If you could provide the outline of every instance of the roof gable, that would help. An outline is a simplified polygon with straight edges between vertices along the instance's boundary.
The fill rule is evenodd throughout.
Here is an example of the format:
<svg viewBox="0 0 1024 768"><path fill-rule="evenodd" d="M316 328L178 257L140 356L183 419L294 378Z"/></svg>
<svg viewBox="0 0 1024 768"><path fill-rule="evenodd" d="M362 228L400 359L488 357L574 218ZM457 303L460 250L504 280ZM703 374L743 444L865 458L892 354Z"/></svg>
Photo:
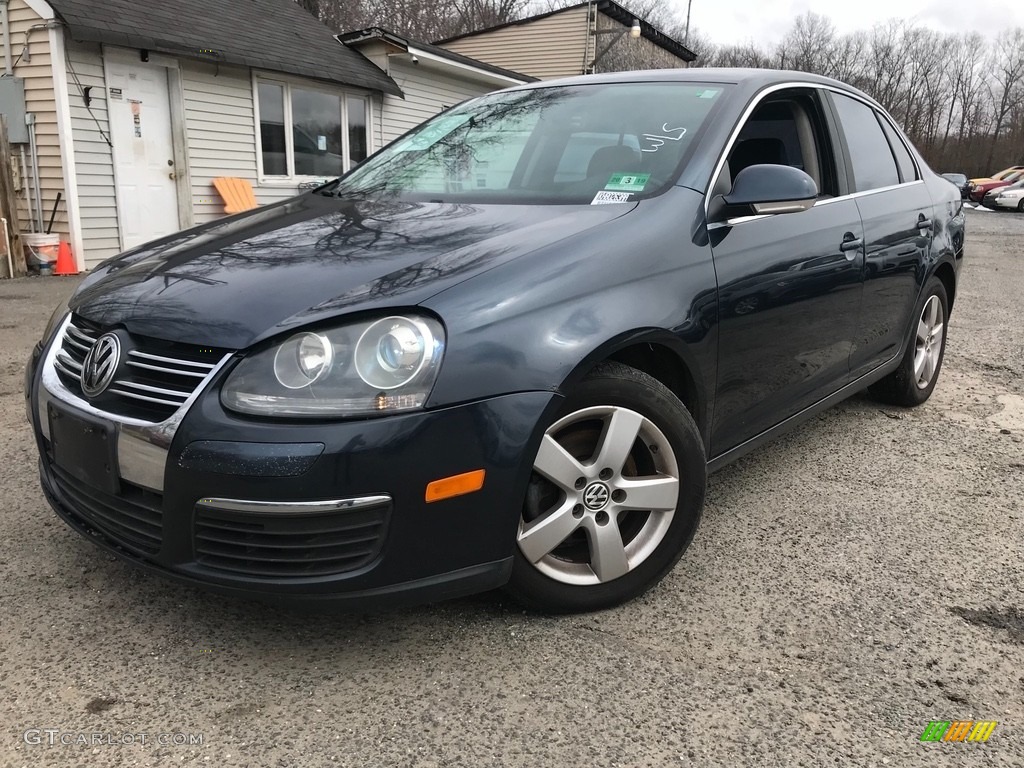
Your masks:
<svg viewBox="0 0 1024 768"><path fill-rule="evenodd" d="M528 25L537 21L592 5L601 13L627 26L631 26L634 18L639 20L641 28L641 36L675 56L687 62L695 60L697 56L682 44L653 26L632 12L612 0L597 0L596 3L584 2L544 13L437 41L435 45L442 45L459 40L490 33L497 30L515 26Z"/></svg>
<svg viewBox="0 0 1024 768"><path fill-rule="evenodd" d="M381 27L373 27L337 35L337 39L346 45L357 48L371 42L379 42L391 46L396 50L412 52L425 52L454 63L476 70L521 83L530 82L538 79L528 75L490 64L486 62L453 52L443 48L404 37Z"/></svg>
<svg viewBox="0 0 1024 768"><path fill-rule="evenodd" d="M161 0L49 0L74 40L139 48L202 60L234 64L309 77L401 95L400 89L387 75L358 52L338 43L329 29L291 0L175 0L171 3Z"/></svg>

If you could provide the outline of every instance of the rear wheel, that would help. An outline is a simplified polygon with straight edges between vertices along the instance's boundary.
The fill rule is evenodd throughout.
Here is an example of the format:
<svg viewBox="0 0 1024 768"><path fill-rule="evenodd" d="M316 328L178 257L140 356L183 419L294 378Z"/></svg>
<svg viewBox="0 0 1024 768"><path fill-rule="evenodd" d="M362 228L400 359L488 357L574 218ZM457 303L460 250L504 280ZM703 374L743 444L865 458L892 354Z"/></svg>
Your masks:
<svg viewBox="0 0 1024 768"><path fill-rule="evenodd" d="M915 315L917 319L911 340L899 367L894 372L871 387L870 393L879 399L892 404L910 407L922 404L930 397L936 385L944 356L947 329L948 301L945 287L939 279L933 277L928 283L922 300L919 304Z"/></svg>
<svg viewBox="0 0 1024 768"><path fill-rule="evenodd" d="M691 415L673 393L649 375L615 362L599 365L567 400L556 421L547 429L538 452L519 525L513 572L506 591L528 607L558 613L589 611L610 607L638 596L658 582L676 563L696 532L703 503L706 469L703 444Z"/></svg>

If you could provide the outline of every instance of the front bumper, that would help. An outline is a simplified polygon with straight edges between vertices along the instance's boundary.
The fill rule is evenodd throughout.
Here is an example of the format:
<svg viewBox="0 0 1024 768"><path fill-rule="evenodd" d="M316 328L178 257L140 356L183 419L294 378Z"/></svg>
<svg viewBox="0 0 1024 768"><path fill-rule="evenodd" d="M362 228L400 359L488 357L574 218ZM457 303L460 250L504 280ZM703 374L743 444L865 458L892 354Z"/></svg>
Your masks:
<svg viewBox="0 0 1024 768"><path fill-rule="evenodd" d="M368 420L324 423L275 422L240 417L221 408L217 378L184 410L167 444L146 456L146 483L116 471L114 478L84 476L81 465L69 469L67 456L56 462L53 419L103 421L44 385L45 356L37 354L28 368L29 410L39 449L42 486L51 505L69 525L105 549L137 565L191 585L240 596L288 602L339 603L358 610L432 601L493 589L507 582L521 506L538 442L559 398L554 392L522 392L437 410ZM424 489L433 480L478 469L487 471L483 487L477 492L427 504ZM115 466L127 457L132 470L134 441L112 453Z"/></svg>
<svg viewBox="0 0 1024 768"><path fill-rule="evenodd" d="M1016 210L1020 204L1021 200L1020 198L1012 199L995 197L993 196L990 200L987 196L984 204L988 207L1005 209L1010 210Z"/></svg>

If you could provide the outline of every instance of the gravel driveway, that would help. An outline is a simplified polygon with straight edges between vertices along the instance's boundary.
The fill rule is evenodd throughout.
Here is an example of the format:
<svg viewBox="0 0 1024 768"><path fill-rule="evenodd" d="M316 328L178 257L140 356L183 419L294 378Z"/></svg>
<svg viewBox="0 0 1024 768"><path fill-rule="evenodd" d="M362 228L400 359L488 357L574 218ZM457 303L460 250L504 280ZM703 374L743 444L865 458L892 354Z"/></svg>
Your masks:
<svg viewBox="0 0 1024 768"><path fill-rule="evenodd" d="M642 600L603 614L564 618L529 616L498 594L379 616L301 614L212 596L144 575L100 552L58 521L41 496L22 396L22 366L52 307L77 284L61 277L0 282L0 686L0 766L467 766L926 766L1024 766L1024 536L1024 215L969 212L968 250L939 386L928 405L908 412L856 397L712 477L703 524L688 554L667 579ZM929 720L997 720L988 744L920 743L919 737Z"/></svg>

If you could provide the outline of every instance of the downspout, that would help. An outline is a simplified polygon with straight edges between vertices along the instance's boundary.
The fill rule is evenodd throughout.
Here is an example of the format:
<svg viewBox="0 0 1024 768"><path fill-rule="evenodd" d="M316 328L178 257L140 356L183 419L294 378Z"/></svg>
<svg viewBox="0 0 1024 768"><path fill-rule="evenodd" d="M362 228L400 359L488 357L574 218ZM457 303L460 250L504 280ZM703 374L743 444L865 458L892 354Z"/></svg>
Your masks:
<svg viewBox="0 0 1024 768"><path fill-rule="evenodd" d="M39 165L39 159L36 136L36 117L34 113L28 112L25 116L29 131L30 154L32 166L35 207L35 215L33 219L35 232L43 232L42 219L42 207L41 184Z"/></svg>
<svg viewBox="0 0 1024 768"><path fill-rule="evenodd" d="M583 60L581 68L581 74L586 75L590 58L589 54L590 50L591 32L591 22L592 16L595 17L594 29L596 30L596 15L594 1L590 0L587 5L587 15L585 29L585 40L584 45Z"/></svg>
<svg viewBox="0 0 1024 768"><path fill-rule="evenodd" d="M25 203L25 208L31 218L34 215L32 211L32 205L28 182L28 175L27 158L24 144L19 144L20 158L21 180L21 186Z"/></svg>

